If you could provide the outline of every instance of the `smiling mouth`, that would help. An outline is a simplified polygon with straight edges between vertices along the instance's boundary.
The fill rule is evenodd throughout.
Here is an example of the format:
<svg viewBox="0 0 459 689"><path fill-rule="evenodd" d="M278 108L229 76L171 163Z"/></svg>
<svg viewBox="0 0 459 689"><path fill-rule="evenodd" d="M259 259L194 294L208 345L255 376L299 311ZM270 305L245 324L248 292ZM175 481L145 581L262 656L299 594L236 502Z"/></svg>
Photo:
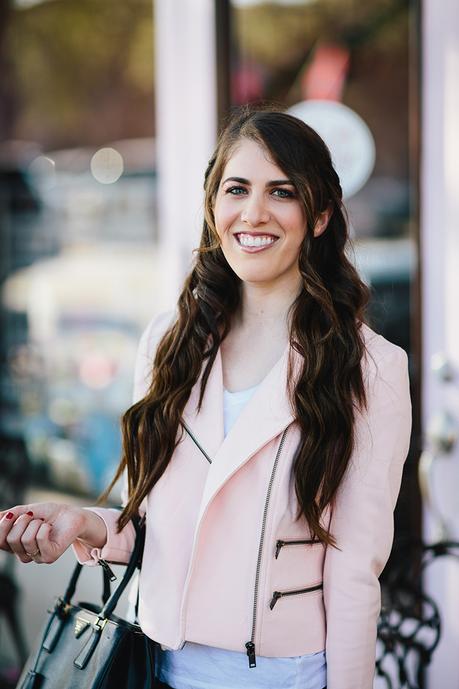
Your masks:
<svg viewBox="0 0 459 689"><path fill-rule="evenodd" d="M246 233L237 233L234 235L237 241L242 247L255 248L267 247L275 243L278 239L278 237L269 234L263 235L253 235Z"/></svg>

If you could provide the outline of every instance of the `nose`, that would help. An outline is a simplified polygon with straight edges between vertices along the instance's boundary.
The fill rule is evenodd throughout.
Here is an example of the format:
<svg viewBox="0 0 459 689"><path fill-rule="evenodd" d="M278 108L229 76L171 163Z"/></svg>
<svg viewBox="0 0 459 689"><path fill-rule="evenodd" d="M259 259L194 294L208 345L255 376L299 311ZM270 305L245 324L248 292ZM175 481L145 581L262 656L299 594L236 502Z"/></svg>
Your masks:
<svg viewBox="0 0 459 689"><path fill-rule="evenodd" d="M270 214L267 208L263 197L252 192L247 198L244 204L244 206L241 212L241 221L252 227L269 222L270 218Z"/></svg>

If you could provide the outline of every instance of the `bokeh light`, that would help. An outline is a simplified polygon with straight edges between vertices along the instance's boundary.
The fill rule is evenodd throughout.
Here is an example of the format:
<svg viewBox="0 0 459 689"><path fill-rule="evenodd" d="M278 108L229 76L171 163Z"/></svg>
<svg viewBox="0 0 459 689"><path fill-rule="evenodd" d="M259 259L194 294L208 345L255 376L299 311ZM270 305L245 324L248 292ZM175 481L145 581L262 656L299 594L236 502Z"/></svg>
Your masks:
<svg viewBox="0 0 459 689"><path fill-rule="evenodd" d="M98 150L92 157L90 165L91 173L97 181L103 184L111 184L116 182L122 175L124 168L124 162L122 156L116 149L109 147L105 147Z"/></svg>
<svg viewBox="0 0 459 689"><path fill-rule="evenodd" d="M33 159L28 168L28 172L32 180L35 187L41 191L45 191L55 186L56 182L56 170L55 161L49 157L44 155L40 155Z"/></svg>

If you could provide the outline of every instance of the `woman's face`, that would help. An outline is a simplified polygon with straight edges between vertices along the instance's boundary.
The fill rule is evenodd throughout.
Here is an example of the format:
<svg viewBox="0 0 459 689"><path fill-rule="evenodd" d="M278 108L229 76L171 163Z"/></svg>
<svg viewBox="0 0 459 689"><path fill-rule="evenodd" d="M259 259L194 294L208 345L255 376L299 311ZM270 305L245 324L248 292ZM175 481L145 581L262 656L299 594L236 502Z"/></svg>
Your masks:
<svg viewBox="0 0 459 689"><path fill-rule="evenodd" d="M279 282L299 281L298 257L306 229L304 209L294 186L283 171L270 159L268 152L257 143L249 139L242 139L226 164L217 193L214 208L215 226L221 242L221 247L226 259L233 270L243 281L273 285Z"/></svg>

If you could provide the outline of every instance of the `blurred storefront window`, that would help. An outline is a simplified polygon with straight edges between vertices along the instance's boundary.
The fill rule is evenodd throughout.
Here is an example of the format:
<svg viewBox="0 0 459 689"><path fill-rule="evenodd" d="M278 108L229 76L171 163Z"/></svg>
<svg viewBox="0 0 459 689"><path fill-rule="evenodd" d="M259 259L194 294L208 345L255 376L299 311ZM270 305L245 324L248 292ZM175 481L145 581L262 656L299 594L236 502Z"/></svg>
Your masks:
<svg viewBox="0 0 459 689"><path fill-rule="evenodd" d="M131 398L134 358L140 333L152 316L162 309L160 284L161 270L157 258L153 30L152 0L133 0L125 4L94 0L46 2L18 0L2 4L2 28L0 32L0 94L3 106L0 118L0 286L1 294L0 377L2 441L24 438L34 484L92 496L105 487L120 456L119 418Z"/></svg>

